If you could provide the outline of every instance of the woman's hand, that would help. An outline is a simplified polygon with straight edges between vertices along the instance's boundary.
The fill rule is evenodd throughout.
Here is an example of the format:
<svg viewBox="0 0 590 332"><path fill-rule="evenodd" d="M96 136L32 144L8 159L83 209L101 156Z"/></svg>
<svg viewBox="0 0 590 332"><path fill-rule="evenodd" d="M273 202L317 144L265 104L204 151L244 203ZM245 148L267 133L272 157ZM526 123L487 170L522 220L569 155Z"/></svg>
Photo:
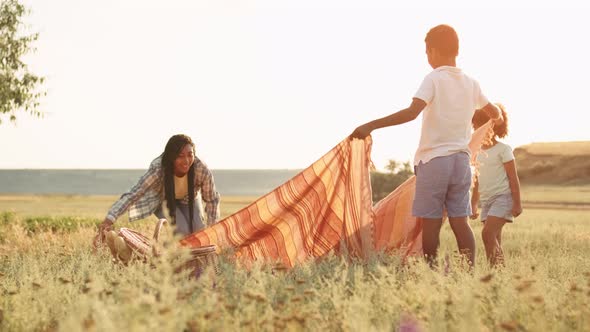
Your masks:
<svg viewBox="0 0 590 332"><path fill-rule="evenodd" d="M99 231L103 231L102 232L111 230L113 225L113 223L111 220L107 219L105 219L99 226Z"/></svg>
<svg viewBox="0 0 590 332"><path fill-rule="evenodd" d="M93 242L93 246L94 250L95 250L102 246L102 245L105 241L105 233L108 231L112 230L113 222L107 219L106 219L99 225L97 234L94 239Z"/></svg>

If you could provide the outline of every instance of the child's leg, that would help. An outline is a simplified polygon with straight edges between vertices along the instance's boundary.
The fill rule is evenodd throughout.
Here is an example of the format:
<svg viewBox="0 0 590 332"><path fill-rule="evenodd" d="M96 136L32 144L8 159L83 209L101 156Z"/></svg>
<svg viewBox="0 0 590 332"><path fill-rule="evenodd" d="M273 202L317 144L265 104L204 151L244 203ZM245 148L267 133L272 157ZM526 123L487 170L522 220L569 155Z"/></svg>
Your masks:
<svg viewBox="0 0 590 332"><path fill-rule="evenodd" d="M442 224L442 219L433 219L423 218L423 228L422 235L423 249L426 259L430 266L433 266L436 262L437 253L439 245L439 237L440 231Z"/></svg>
<svg viewBox="0 0 590 332"><path fill-rule="evenodd" d="M497 248L498 250L497 261L499 265L504 265L504 255L502 245L502 238L501 240L502 232L503 228L501 228L498 233L497 238Z"/></svg>
<svg viewBox="0 0 590 332"><path fill-rule="evenodd" d="M459 250L467 259L471 267L474 265L475 253L475 241L473 232L468 222L467 217L455 217L449 219L450 224L456 239Z"/></svg>
<svg viewBox="0 0 590 332"><path fill-rule="evenodd" d="M416 166L416 188L412 211L413 216L423 220L422 244L425 258L431 267L435 264L439 245L439 235L442 224L444 197L445 197L452 168L452 160L450 156L435 158L426 163L421 163Z"/></svg>
<svg viewBox="0 0 590 332"><path fill-rule="evenodd" d="M474 266L475 248L475 241L473 232L468 222L468 218L471 214L470 191L472 176L471 169L469 163L469 155L465 153L459 153L452 155L454 163L452 174L448 188L445 203L449 217L449 221L455 236L459 250L468 260L470 266Z"/></svg>
<svg viewBox="0 0 590 332"><path fill-rule="evenodd" d="M482 237L484 244L487 258L491 266L495 266L503 262L503 252L501 246L501 234L502 228L507 221L502 218L488 215L485 222L484 227L482 231Z"/></svg>

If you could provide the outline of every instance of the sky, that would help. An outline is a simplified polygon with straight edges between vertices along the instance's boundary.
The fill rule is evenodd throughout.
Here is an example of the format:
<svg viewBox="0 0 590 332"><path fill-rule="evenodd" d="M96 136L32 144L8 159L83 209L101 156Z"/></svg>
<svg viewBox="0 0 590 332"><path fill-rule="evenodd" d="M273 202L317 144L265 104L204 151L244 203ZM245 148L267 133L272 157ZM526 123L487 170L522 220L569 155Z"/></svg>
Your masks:
<svg viewBox="0 0 590 332"><path fill-rule="evenodd" d="M92 1L70 0L27 0L22 2L32 11L25 18L27 32L39 32L36 51L24 57L31 71L46 78L40 110L46 114L42 120L20 112L16 125L4 120L0 127L0 169L147 168L152 159L161 153L169 137L180 132L189 135L196 143L197 155L213 169L295 169L307 167L365 122L391 114L408 106L423 78L432 70L426 60L424 38L431 27L444 23L456 28L461 42L457 65L478 81L489 100L503 103L508 110L510 134L504 141L514 147L535 142L590 140L588 103L590 47L588 41L590 7L582 1L496 1L492 2L456 1L417 1L401 4L397 1L353 0L230 0L188 1L110 0ZM410 161L419 143L421 116L413 122L373 132L372 160L378 168L384 168L388 160Z"/></svg>

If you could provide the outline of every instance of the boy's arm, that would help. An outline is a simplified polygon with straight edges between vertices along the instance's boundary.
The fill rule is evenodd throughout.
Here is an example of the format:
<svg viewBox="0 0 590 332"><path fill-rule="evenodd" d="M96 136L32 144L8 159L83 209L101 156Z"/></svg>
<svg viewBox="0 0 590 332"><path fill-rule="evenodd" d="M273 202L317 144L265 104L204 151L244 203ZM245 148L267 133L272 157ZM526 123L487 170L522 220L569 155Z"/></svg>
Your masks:
<svg viewBox="0 0 590 332"><path fill-rule="evenodd" d="M495 125L501 125L504 121L502 114L497 106L491 103L489 103L481 109L489 116L489 118L493 120Z"/></svg>
<svg viewBox="0 0 590 332"><path fill-rule="evenodd" d="M522 209L520 192L520 186L519 179L517 173L516 167L515 160L512 160L504 163L504 167L507 174L510 189L512 194L513 202L512 213L515 218L522 213Z"/></svg>
<svg viewBox="0 0 590 332"><path fill-rule="evenodd" d="M474 186L471 199L471 203L472 213L470 217L470 219L474 219L478 218L479 215L478 210L478 204L480 196L479 191L479 187L478 178L476 177L474 181Z"/></svg>
<svg viewBox="0 0 590 332"><path fill-rule="evenodd" d="M373 130L386 127L402 124L416 119L418 116L426 106L426 102L418 98L413 98L411 105L407 108L387 116L367 123L356 128L350 136L352 138L356 138L363 139L369 135Z"/></svg>

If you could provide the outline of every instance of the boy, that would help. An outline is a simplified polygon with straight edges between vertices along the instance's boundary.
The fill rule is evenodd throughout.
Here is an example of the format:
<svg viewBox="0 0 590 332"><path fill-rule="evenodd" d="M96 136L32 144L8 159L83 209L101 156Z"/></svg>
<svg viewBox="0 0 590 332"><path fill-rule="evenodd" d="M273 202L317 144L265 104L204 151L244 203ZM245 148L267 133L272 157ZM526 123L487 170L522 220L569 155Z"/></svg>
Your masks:
<svg viewBox="0 0 590 332"><path fill-rule="evenodd" d="M426 259L431 266L435 263L439 242L439 235L442 224L443 210L446 208L450 224L457 241L460 252L465 255L472 267L474 263L475 249L474 235L467 220L471 213L469 193L471 182L470 158L468 146L471 136L471 121L476 109L483 109L495 123L500 124L503 120L497 107L489 102L480 89L478 82L463 73L456 65L459 43L457 34L453 28L447 25L438 25L429 31L425 39L427 59L433 71L426 76L408 108L380 119L369 122L355 129L350 137L363 139L375 129L397 125L414 120L424 110L420 141L415 157L416 188L412 211L414 217L423 219L423 248Z"/></svg>

